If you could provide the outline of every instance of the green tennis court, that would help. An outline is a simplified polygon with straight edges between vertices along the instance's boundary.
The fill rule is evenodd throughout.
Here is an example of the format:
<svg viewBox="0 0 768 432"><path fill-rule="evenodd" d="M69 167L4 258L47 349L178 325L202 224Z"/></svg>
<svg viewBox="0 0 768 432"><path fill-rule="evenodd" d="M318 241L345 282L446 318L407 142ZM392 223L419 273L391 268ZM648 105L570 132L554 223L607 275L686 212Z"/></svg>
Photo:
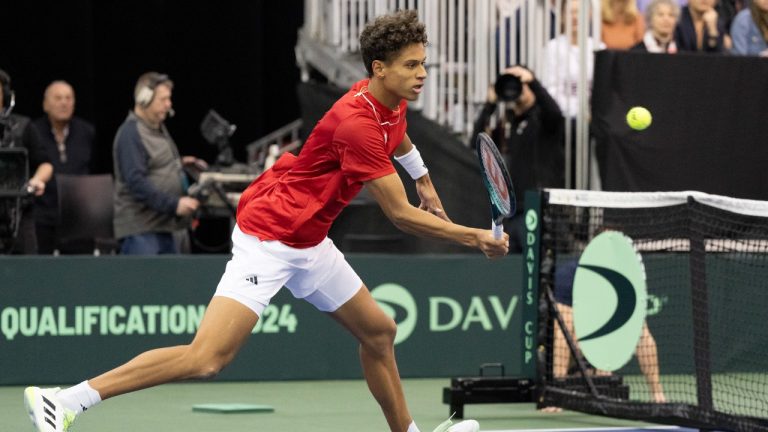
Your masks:
<svg viewBox="0 0 768 432"><path fill-rule="evenodd" d="M105 402L79 417L74 430L78 432L168 431L227 432L254 431L308 431L319 432L342 431L368 432L388 430L384 419L362 380L338 381L301 381L224 383L214 382L170 384L119 397ZM567 411L559 413L543 413L537 411L532 403L518 404L479 404L465 406L465 416L479 420L483 431L497 431L539 429L569 429L592 430L618 427L643 428L651 424L593 416ZM442 387L449 385L449 378L441 379L413 379L403 381L413 415L423 431L429 431L448 417L448 407L441 402ZM0 431L29 431L33 430L25 412L22 400L23 387L7 386L0 388ZM223 414L192 412L193 404L232 403L267 404L274 407L274 413Z"/></svg>

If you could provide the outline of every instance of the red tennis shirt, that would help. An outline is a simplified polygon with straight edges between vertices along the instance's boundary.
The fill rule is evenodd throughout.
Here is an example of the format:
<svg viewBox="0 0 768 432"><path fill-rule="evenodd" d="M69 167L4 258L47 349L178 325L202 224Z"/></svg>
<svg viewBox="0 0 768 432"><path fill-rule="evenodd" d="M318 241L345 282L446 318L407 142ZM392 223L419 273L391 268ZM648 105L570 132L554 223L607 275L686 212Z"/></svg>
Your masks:
<svg viewBox="0 0 768 432"><path fill-rule="evenodd" d="M240 198L237 214L238 227L244 232L256 236L262 240L277 240L296 248L307 248L319 244L326 236L333 222L342 210L361 190L364 182L385 176L396 172L390 158L405 136L407 103L404 99L395 111L391 110L380 103L367 91L368 79L355 83L348 92L335 103L316 125L297 157L289 153L285 154L246 189Z"/></svg>

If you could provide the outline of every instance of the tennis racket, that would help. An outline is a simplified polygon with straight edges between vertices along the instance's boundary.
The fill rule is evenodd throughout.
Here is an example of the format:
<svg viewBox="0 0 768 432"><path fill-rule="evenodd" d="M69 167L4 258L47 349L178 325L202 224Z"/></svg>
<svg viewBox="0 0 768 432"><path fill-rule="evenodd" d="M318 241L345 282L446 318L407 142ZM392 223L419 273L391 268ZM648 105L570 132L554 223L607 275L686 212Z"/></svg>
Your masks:
<svg viewBox="0 0 768 432"><path fill-rule="evenodd" d="M490 196L492 217L492 227L494 238L498 239L502 237L504 219L512 216L516 209L516 203L514 189L508 171L495 143L486 133L480 132L476 140L476 147L480 163L483 180Z"/></svg>

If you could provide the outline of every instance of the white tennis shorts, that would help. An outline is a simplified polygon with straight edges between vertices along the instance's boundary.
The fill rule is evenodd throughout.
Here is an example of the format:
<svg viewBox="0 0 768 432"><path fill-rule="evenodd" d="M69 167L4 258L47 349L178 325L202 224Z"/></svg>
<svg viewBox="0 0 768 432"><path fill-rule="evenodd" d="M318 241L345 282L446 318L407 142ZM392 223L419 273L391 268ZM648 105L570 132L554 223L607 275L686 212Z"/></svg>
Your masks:
<svg viewBox="0 0 768 432"><path fill-rule="evenodd" d="M214 296L222 296L231 298L247 306L260 316L272 298L284 286L288 288L295 298L305 299L319 310L326 312L333 312L353 297L362 286L362 281L330 239L326 237L321 243L311 248L299 249L288 246L278 241L262 241L258 238L244 233L235 225L232 236L233 254L218 285Z"/></svg>

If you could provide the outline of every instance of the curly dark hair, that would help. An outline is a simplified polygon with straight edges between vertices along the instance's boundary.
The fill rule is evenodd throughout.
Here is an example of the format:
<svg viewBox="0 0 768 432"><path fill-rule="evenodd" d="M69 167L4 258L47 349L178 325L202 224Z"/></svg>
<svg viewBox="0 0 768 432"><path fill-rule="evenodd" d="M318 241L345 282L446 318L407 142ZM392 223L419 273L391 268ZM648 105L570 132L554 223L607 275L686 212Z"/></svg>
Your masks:
<svg viewBox="0 0 768 432"><path fill-rule="evenodd" d="M377 59L388 63L403 48L414 43L428 44L425 25L419 21L417 11L413 10L402 10L393 14L380 16L366 26L360 36L361 54L369 77L373 75L372 62Z"/></svg>

